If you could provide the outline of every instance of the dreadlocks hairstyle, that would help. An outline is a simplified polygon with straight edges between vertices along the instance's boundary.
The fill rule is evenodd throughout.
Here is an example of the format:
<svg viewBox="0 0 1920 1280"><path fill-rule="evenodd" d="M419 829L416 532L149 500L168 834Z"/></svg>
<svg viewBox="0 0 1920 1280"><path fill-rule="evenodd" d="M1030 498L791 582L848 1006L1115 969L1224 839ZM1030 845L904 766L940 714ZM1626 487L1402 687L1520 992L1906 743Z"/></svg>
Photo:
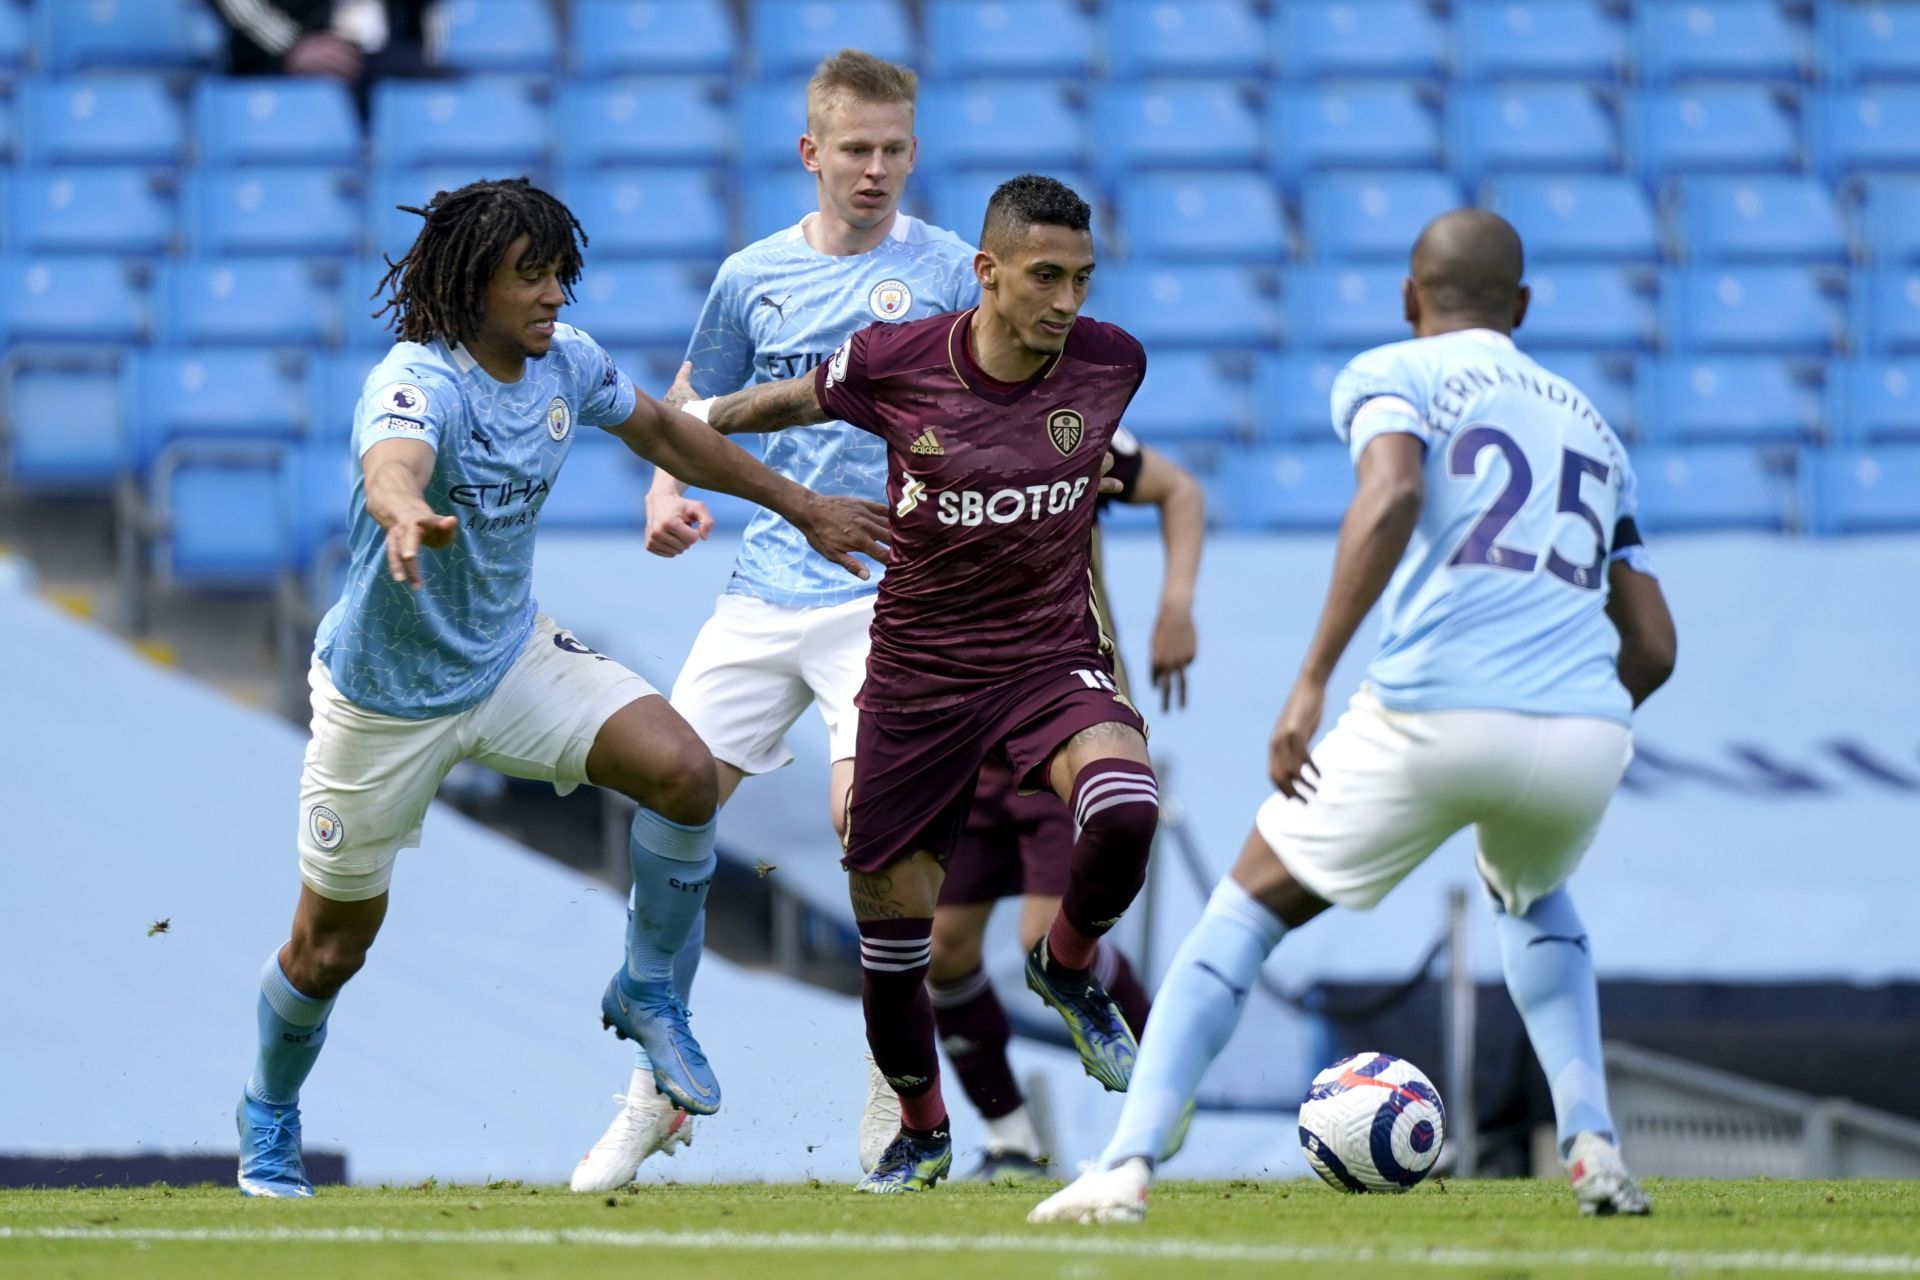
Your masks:
<svg viewBox="0 0 1920 1280"><path fill-rule="evenodd" d="M396 206L426 221L412 246L400 260L385 259L388 269L372 296L389 295L375 317L394 313L388 323L403 341L424 342L435 335L451 343L469 342L480 330L485 288L511 242L523 234L531 241L521 263L530 266L554 265L569 303L582 270L582 251L589 238L566 206L550 194L531 185L525 178L479 181L450 192L441 190L424 207Z"/></svg>

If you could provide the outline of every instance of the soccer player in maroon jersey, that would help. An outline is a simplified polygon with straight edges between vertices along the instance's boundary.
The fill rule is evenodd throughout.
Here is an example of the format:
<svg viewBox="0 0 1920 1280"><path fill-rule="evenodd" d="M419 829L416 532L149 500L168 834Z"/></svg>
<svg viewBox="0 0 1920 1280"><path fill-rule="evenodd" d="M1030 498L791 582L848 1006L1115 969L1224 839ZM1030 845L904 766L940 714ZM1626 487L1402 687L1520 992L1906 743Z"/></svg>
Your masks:
<svg viewBox="0 0 1920 1280"><path fill-rule="evenodd" d="M1069 806L1077 830L1071 876L1058 915L1028 956L1027 983L1064 1018L1088 1072L1111 1090L1125 1090L1138 1047L1121 1014L1091 970L1096 945L1138 894L1159 813L1141 715L1115 687L1090 592L1091 535L1104 453L1145 373L1145 350L1124 330L1078 315L1095 265L1088 205L1058 181L1028 174L1003 184L989 200L976 267L983 302L970 311L860 330L813 374L687 406L723 433L752 432L839 419L879 435L889 446L890 555L876 610L858 733L845 859L862 947L865 1016L874 1059L902 1101L902 1130L859 1188L873 1192L924 1191L949 1172L952 1157L926 978L934 911L946 865L967 816L980 766L991 757L1007 765L1027 788L1049 787Z"/></svg>

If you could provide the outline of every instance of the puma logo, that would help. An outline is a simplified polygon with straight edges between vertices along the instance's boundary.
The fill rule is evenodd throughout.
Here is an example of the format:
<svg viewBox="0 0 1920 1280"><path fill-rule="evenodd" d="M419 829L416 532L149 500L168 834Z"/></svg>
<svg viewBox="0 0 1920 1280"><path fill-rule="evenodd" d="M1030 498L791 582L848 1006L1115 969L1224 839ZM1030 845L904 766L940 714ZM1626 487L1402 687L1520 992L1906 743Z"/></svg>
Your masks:
<svg viewBox="0 0 1920 1280"><path fill-rule="evenodd" d="M758 300L759 305L771 308L782 321L787 318L784 313L784 307L791 299L790 293L777 302L768 294L761 294Z"/></svg>

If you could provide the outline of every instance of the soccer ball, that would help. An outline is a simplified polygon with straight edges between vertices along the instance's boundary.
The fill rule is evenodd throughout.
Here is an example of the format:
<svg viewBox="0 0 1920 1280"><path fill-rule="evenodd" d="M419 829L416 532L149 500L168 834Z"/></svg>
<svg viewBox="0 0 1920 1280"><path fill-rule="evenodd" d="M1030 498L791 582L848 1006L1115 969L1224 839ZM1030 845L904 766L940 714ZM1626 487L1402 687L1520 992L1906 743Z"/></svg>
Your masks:
<svg viewBox="0 0 1920 1280"><path fill-rule="evenodd" d="M1443 1144L1445 1119L1443 1103L1428 1078L1415 1065L1385 1053L1362 1053L1333 1064L1315 1077L1299 1112L1299 1136L1309 1162L1327 1184L1347 1192L1404 1192L1420 1182L1435 1164Z"/></svg>

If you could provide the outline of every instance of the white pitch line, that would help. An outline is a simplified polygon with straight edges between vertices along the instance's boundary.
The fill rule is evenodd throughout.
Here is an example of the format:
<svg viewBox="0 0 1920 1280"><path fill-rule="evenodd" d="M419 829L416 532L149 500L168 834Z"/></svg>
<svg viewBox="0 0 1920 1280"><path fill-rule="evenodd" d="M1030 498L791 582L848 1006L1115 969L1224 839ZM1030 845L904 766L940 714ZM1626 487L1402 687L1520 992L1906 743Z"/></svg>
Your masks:
<svg viewBox="0 0 1920 1280"><path fill-rule="evenodd" d="M1013 1253L1259 1264L1391 1265L1448 1268L1610 1267L1667 1271L1681 1268L1738 1272L1796 1272L1830 1274L1920 1276L1920 1255L1820 1253L1785 1251L1614 1250L1601 1248L1541 1250L1244 1244L1080 1232L974 1236L726 1231L686 1232L600 1229L402 1230L374 1227L312 1228L214 1228L0 1227L0 1239L162 1243L240 1243L581 1246L685 1250L900 1254L947 1253Z"/></svg>

